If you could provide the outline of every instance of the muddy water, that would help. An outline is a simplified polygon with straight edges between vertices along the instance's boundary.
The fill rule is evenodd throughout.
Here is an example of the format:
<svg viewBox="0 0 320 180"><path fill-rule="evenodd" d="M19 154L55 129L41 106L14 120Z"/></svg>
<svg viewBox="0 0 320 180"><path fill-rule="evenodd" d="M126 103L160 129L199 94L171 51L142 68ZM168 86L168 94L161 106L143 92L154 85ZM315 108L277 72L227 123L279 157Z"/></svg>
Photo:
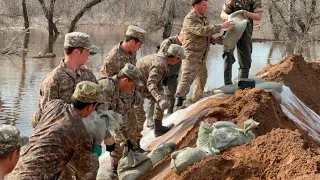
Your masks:
<svg viewBox="0 0 320 180"><path fill-rule="evenodd" d="M13 124L21 130L22 134L31 135L33 130L29 123L29 118L37 109L39 89L41 81L45 75L57 66L63 57L63 45L64 35L57 36L52 48L53 52L57 55L55 58L46 58L40 59L32 58L32 56L36 56L40 53L48 52L51 48L48 47L48 39L47 32L32 30L30 34L29 42L25 44L28 49L26 54L13 55L9 56L0 55L0 124ZM93 44L100 48L100 52L96 55L90 56L87 64L93 71L97 75L99 69L103 62L105 55L109 52L112 47L122 40L125 29L116 27L108 28L91 28L86 27L79 30L90 34L91 40ZM262 43L254 43L254 48L252 57L253 59L251 74L254 74L268 64L273 64L277 63L284 57L297 49L285 43L277 42L266 42ZM206 89L220 87L223 83L223 61L221 57L222 53L222 46L211 46L211 50L209 54L207 64L209 77L207 82ZM160 35L152 35L139 51L137 55L139 58L156 52L156 46L161 42ZM317 44L304 45L304 55L308 61L314 61L320 54ZM0 33L0 49L9 42L8 39L17 33L7 32L5 33ZM233 69L233 75L236 76L238 67L236 62Z"/></svg>

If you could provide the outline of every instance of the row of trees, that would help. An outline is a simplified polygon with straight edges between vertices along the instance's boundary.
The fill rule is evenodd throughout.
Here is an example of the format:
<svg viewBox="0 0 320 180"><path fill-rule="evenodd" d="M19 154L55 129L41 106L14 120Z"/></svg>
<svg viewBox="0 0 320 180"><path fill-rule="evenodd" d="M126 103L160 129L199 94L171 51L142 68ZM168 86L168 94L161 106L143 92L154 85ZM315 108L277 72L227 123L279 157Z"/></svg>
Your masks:
<svg viewBox="0 0 320 180"><path fill-rule="evenodd" d="M49 35L59 34L59 27L68 27L69 32L74 31L78 22L82 19L81 24L108 24L127 25L133 23L141 26L151 32L164 28L163 38L170 36L173 29L180 29L184 17L190 9L190 0L94 0L71 0L67 1L59 0L23 0L19 1L5 0L0 1L0 27L8 19L12 18L14 23L18 19L23 19L25 28L28 29L33 23L46 22ZM320 10L318 5L320 0L262 0L264 13L262 22L255 25L262 33L261 38L277 40L307 41L318 38L317 26L319 25ZM225 0L209 0L209 8L207 16L211 19L213 23L221 23L220 16L221 8ZM12 22L7 25L11 26Z"/></svg>

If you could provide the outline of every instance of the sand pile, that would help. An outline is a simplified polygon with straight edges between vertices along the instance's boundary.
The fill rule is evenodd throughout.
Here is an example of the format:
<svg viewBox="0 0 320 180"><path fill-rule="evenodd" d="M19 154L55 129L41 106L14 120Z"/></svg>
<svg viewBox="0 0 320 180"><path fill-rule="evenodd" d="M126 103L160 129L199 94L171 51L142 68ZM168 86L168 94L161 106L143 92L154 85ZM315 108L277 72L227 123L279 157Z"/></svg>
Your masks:
<svg viewBox="0 0 320 180"><path fill-rule="evenodd" d="M291 89L298 98L310 108L318 114L320 114L320 98L319 94L320 86L320 60L312 63L307 63L304 59L301 54L294 54L285 58L284 60L277 64L268 66L261 70L256 76L262 76L262 79L266 81L272 81L281 82L287 86L291 88Z"/></svg>

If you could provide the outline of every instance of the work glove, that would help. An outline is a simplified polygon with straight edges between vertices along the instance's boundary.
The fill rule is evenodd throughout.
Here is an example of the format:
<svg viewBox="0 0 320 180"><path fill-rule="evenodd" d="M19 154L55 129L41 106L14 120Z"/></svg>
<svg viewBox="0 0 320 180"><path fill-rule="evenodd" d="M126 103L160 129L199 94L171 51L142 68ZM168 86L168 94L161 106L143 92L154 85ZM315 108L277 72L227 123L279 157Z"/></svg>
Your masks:
<svg viewBox="0 0 320 180"><path fill-rule="evenodd" d="M166 100L165 101L164 99L160 101L159 104L160 107L163 111L169 108L170 106L170 102Z"/></svg>
<svg viewBox="0 0 320 180"><path fill-rule="evenodd" d="M96 153L98 156L99 157L102 153L102 146L100 145L93 145L92 148L92 153Z"/></svg>
<svg viewBox="0 0 320 180"><path fill-rule="evenodd" d="M127 141L126 139L126 144L128 148L129 151L133 149L133 145L131 141L128 139Z"/></svg>
<svg viewBox="0 0 320 180"><path fill-rule="evenodd" d="M115 151L115 143L111 144L113 145L106 145L106 151L110 152Z"/></svg>

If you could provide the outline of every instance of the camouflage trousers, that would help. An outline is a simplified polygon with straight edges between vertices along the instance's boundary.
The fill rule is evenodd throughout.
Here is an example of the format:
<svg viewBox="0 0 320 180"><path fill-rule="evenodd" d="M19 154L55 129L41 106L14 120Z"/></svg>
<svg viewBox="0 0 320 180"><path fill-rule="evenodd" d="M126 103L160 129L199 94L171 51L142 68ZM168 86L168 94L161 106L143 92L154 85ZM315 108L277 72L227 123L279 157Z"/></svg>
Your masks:
<svg viewBox="0 0 320 180"><path fill-rule="evenodd" d="M193 82L194 80L194 88L192 96L192 98L195 102L203 97L204 86L205 87L208 75L207 74L206 59L206 55L199 57L199 55L188 52L187 54L186 52L186 59L182 61L181 73L181 77L179 82L178 84L177 91L175 95L175 97L180 97L185 99L188 93Z"/></svg>
<svg viewBox="0 0 320 180"><path fill-rule="evenodd" d="M139 129L138 121L137 123L136 117L135 108L133 108L126 111L127 114L125 120L120 129L115 129L114 136L115 147L115 151L111 152L110 154L112 161L112 163L117 165L122 156L123 152L123 150L120 145L121 143L126 141L128 139L132 142L134 150L135 148L136 150L138 146L137 141L141 139L142 137L141 130L142 132L143 125ZM143 113L145 117L144 110L143 112Z"/></svg>
<svg viewBox="0 0 320 180"><path fill-rule="evenodd" d="M237 49L239 68L239 72L238 76L241 78L248 78L252 60L251 58L252 50L252 26L249 22L246 28L246 29L237 43ZM232 84L232 66L235 61L234 54L234 49L224 49L224 52L222 56L224 60L224 81L225 85L230 84Z"/></svg>

